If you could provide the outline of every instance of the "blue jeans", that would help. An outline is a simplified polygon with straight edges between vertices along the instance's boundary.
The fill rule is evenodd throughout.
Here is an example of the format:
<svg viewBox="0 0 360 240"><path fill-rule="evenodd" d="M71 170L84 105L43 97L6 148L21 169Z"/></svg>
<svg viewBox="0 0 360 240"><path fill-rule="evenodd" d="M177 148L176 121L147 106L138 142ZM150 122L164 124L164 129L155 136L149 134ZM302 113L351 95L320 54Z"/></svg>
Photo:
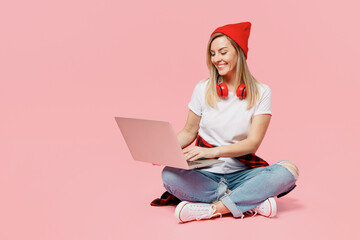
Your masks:
<svg viewBox="0 0 360 240"><path fill-rule="evenodd" d="M220 200L230 211L234 217L242 217L243 213L257 206L270 197L278 196L280 194L288 191L294 187L296 180L293 174L284 166L277 163L266 167L262 167L243 170L234 173L224 174L213 173L199 169L190 170L168 167L164 168L162 174L163 183L167 191L183 201L210 203ZM227 193L228 188L231 192Z"/></svg>

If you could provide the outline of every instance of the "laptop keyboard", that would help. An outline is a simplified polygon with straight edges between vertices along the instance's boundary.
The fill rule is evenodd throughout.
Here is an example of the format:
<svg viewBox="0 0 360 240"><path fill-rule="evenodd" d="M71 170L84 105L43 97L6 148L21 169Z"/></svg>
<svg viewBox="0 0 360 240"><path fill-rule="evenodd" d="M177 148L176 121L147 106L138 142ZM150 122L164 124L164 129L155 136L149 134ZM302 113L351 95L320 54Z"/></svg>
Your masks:
<svg viewBox="0 0 360 240"><path fill-rule="evenodd" d="M192 166L201 164L201 162L195 161L187 161L189 166Z"/></svg>

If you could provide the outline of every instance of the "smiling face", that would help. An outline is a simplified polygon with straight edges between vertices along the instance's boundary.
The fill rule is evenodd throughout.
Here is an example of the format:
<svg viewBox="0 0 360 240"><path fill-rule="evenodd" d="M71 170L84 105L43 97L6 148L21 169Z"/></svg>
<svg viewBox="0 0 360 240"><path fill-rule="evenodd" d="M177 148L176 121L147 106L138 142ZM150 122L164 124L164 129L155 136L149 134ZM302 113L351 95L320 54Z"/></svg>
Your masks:
<svg viewBox="0 0 360 240"><path fill-rule="evenodd" d="M235 76L236 71L236 67L238 55L236 50L225 36L221 36L214 39L211 44L210 49L211 62L215 66L218 71L219 74L224 77L229 79Z"/></svg>

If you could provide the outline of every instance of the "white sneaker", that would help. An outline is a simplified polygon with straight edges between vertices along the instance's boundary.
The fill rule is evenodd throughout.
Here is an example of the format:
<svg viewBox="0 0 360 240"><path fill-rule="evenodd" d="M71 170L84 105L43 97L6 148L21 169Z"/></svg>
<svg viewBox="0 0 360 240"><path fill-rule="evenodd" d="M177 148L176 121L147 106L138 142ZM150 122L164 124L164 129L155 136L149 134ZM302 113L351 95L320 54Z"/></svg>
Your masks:
<svg viewBox="0 0 360 240"><path fill-rule="evenodd" d="M218 213L214 214L216 211L216 206L212 204L200 203L193 203L186 201L181 201L177 206L175 210L175 217L181 222L185 222L194 220L209 219L217 215L221 215L221 213Z"/></svg>
<svg viewBox="0 0 360 240"><path fill-rule="evenodd" d="M254 217L257 213L258 214L268 217L272 217L276 216L277 212L277 207L275 199L271 197L272 198L269 198L262 203L256 207L248 211L250 213L254 213Z"/></svg>

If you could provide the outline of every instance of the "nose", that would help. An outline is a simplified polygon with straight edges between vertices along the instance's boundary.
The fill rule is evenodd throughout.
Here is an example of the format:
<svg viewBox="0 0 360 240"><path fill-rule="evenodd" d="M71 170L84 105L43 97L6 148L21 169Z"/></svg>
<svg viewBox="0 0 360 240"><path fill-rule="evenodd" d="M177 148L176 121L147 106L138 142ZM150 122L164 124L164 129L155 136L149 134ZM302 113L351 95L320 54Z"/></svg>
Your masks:
<svg viewBox="0 0 360 240"><path fill-rule="evenodd" d="M215 54L213 57L213 62L215 63L219 63L222 59L220 54Z"/></svg>

